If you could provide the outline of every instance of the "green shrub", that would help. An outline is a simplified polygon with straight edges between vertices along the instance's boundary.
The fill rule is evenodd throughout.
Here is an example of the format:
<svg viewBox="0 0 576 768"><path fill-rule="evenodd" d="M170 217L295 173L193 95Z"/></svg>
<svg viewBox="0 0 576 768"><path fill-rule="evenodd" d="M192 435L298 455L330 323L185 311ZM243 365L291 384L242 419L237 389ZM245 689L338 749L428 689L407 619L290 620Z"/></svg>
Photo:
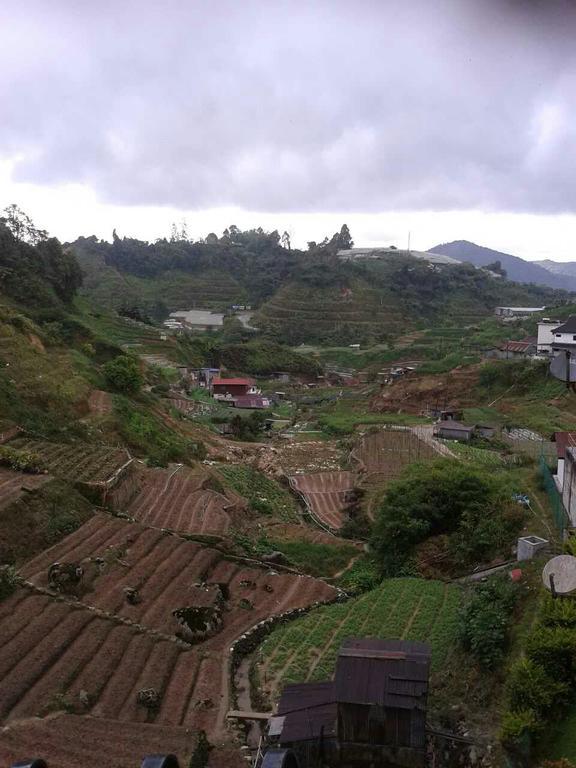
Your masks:
<svg viewBox="0 0 576 768"><path fill-rule="evenodd" d="M0 465L5 466L20 471L32 473L37 473L42 471L41 461L39 456L29 451L15 449L8 446L0 446Z"/></svg>
<svg viewBox="0 0 576 768"><path fill-rule="evenodd" d="M512 666L506 687L510 705L510 710L514 712L533 711L540 720L549 716L553 707L557 711L560 706L566 703L569 697L569 687L567 683L551 677L543 667L529 659L524 659L517 662Z"/></svg>
<svg viewBox="0 0 576 768"><path fill-rule="evenodd" d="M525 709L527 710L509 711L504 714L501 725L500 734L500 738L505 745L510 747L515 746L525 737L538 731L542 726L533 709Z"/></svg>
<svg viewBox="0 0 576 768"><path fill-rule="evenodd" d="M576 632L569 628L557 626L553 627L542 627L531 635L527 643L526 652L529 659L544 669L547 674L553 678L565 681L573 681L576 677Z"/></svg>
<svg viewBox="0 0 576 768"><path fill-rule="evenodd" d="M0 601L4 600L12 594L18 585L18 577L15 569L11 566L0 566Z"/></svg>
<svg viewBox="0 0 576 768"><path fill-rule="evenodd" d="M507 481L492 470L484 467L473 467L447 460L441 460L425 466L413 464L406 468L399 479L389 484L385 497L376 515L371 543L385 575L396 574L413 556L417 546L431 537L445 535L450 537L449 550L454 565L461 570L475 563L488 560L501 552L507 551L521 525L523 514L521 508L512 502Z"/></svg>
<svg viewBox="0 0 576 768"><path fill-rule="evenodd" d="M143 381L138 362L137 360L126 355L121 355L105 364L102 369L107 382L112 388L119 392L127 394L136 394L141 388Z"/></svg>
<svg viewBox="0 0 576 768"><path fill-rule="evenodd" d="M576 629L576 601L568 598L555 599L548 595L545 598L541 608L541 623L546 626Z"/></svg>
<svg viewBox="0 0 576 768"><path fill-rule="evenodd" d="M461 610L460 640L466 650L472 653L483 667L488 668L498 665L503 661L507 644L511 619L517 597L517 585L503 577L496 577L487 582L474 587L471 597Z"/></svg>

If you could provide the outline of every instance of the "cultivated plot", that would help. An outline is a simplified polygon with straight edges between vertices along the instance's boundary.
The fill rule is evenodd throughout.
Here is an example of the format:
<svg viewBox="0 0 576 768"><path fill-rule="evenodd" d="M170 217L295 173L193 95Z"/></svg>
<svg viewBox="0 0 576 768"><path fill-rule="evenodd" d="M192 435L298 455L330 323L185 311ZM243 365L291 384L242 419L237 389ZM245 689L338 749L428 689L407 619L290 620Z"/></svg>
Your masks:
<svg viewBox="0 0 576 768"><path fill-rule="evenodd" d="M354 476L351 472L341 471L297 475L290 477L290 484L293 489L301 494L311 515L324 526L336 531L341 528L345 520L345 509L350 503L354 485Z"/></svg>

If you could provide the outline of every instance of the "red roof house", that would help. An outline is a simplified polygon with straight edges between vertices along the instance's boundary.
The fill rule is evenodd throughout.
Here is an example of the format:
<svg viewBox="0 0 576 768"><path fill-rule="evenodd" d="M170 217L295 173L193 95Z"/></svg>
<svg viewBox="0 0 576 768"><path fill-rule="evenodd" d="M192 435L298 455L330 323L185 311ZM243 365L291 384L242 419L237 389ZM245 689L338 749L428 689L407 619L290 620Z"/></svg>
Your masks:
<svg viewBox="0 0 576 768"><path fill-rule="evenodd" d="M247 378L231 378L227 379L217 378L213 378L211 384L213 396L226 397L234 397L245 396L251 394L257 394L254 380Z"/></svg>

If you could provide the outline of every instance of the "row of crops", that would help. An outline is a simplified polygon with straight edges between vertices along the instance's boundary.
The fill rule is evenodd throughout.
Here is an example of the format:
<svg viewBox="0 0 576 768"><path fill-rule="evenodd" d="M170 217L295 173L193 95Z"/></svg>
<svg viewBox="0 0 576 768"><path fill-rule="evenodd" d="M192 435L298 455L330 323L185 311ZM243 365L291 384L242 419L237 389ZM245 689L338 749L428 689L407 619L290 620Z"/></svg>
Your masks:
<svg viewBox="0 0 576 768"><path fill-rule="evenodd" d="M299 520L299 512L297 504L291 493L277 482L264 474L250 467L243 465L231 465L223 464L218 467L218 471L230 486L239 494L248 500L254 510L264 514L270 514L275 515L288 522L294 522Z"/></svg>
<svg viewBox="0 0 576 768"><path fill-rule="evenodd" d="M498 452L469 445L453 441L448 441L442 440L458 458L464 461L478 464L490 467L501 467L503 463L502 457Z"/></svg>
<svg viewBox="0 0 576 768"><path fill-rule="evenodd" d="M86 444L61 444L25 438L19 438L10 442L10 447L28 452L38 457L41 466L58 477L76 482L90 483L106 481L113 473L127 462L129 457L125 450Z"/></svg>
<svg viewBox="0 0 576 768"><path fill-rule="evenodd" d="M374 637L384 639L396 638L425 641L431 644L433 669L441 667L447 660L455 643L461 592L459 587L436 581L428 581L415 578L386 579L378 588L349 601L321 608L300 619L275 630L260 648L259 655L261 682L273 693L285 683L332 679L337 654L343 640L348 637Z"/></svg>

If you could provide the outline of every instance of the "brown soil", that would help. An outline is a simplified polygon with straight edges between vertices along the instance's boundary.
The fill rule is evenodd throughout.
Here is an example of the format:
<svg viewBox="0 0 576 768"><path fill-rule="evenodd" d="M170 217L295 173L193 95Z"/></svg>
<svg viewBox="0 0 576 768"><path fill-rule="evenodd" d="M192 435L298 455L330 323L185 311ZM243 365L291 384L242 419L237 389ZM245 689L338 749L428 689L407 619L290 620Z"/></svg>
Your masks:
<svg viewBox="0 0 576 768"><path fill-rule="evenodd" d="M433 407L463 407L475 405L474 389L478 381L479 365L457 368L447 374L420 376L414 375L398 380L389 386L382 386L381 390L374 398L371 403L371 410L378 412L402 412L420 414Z"/></svg>

